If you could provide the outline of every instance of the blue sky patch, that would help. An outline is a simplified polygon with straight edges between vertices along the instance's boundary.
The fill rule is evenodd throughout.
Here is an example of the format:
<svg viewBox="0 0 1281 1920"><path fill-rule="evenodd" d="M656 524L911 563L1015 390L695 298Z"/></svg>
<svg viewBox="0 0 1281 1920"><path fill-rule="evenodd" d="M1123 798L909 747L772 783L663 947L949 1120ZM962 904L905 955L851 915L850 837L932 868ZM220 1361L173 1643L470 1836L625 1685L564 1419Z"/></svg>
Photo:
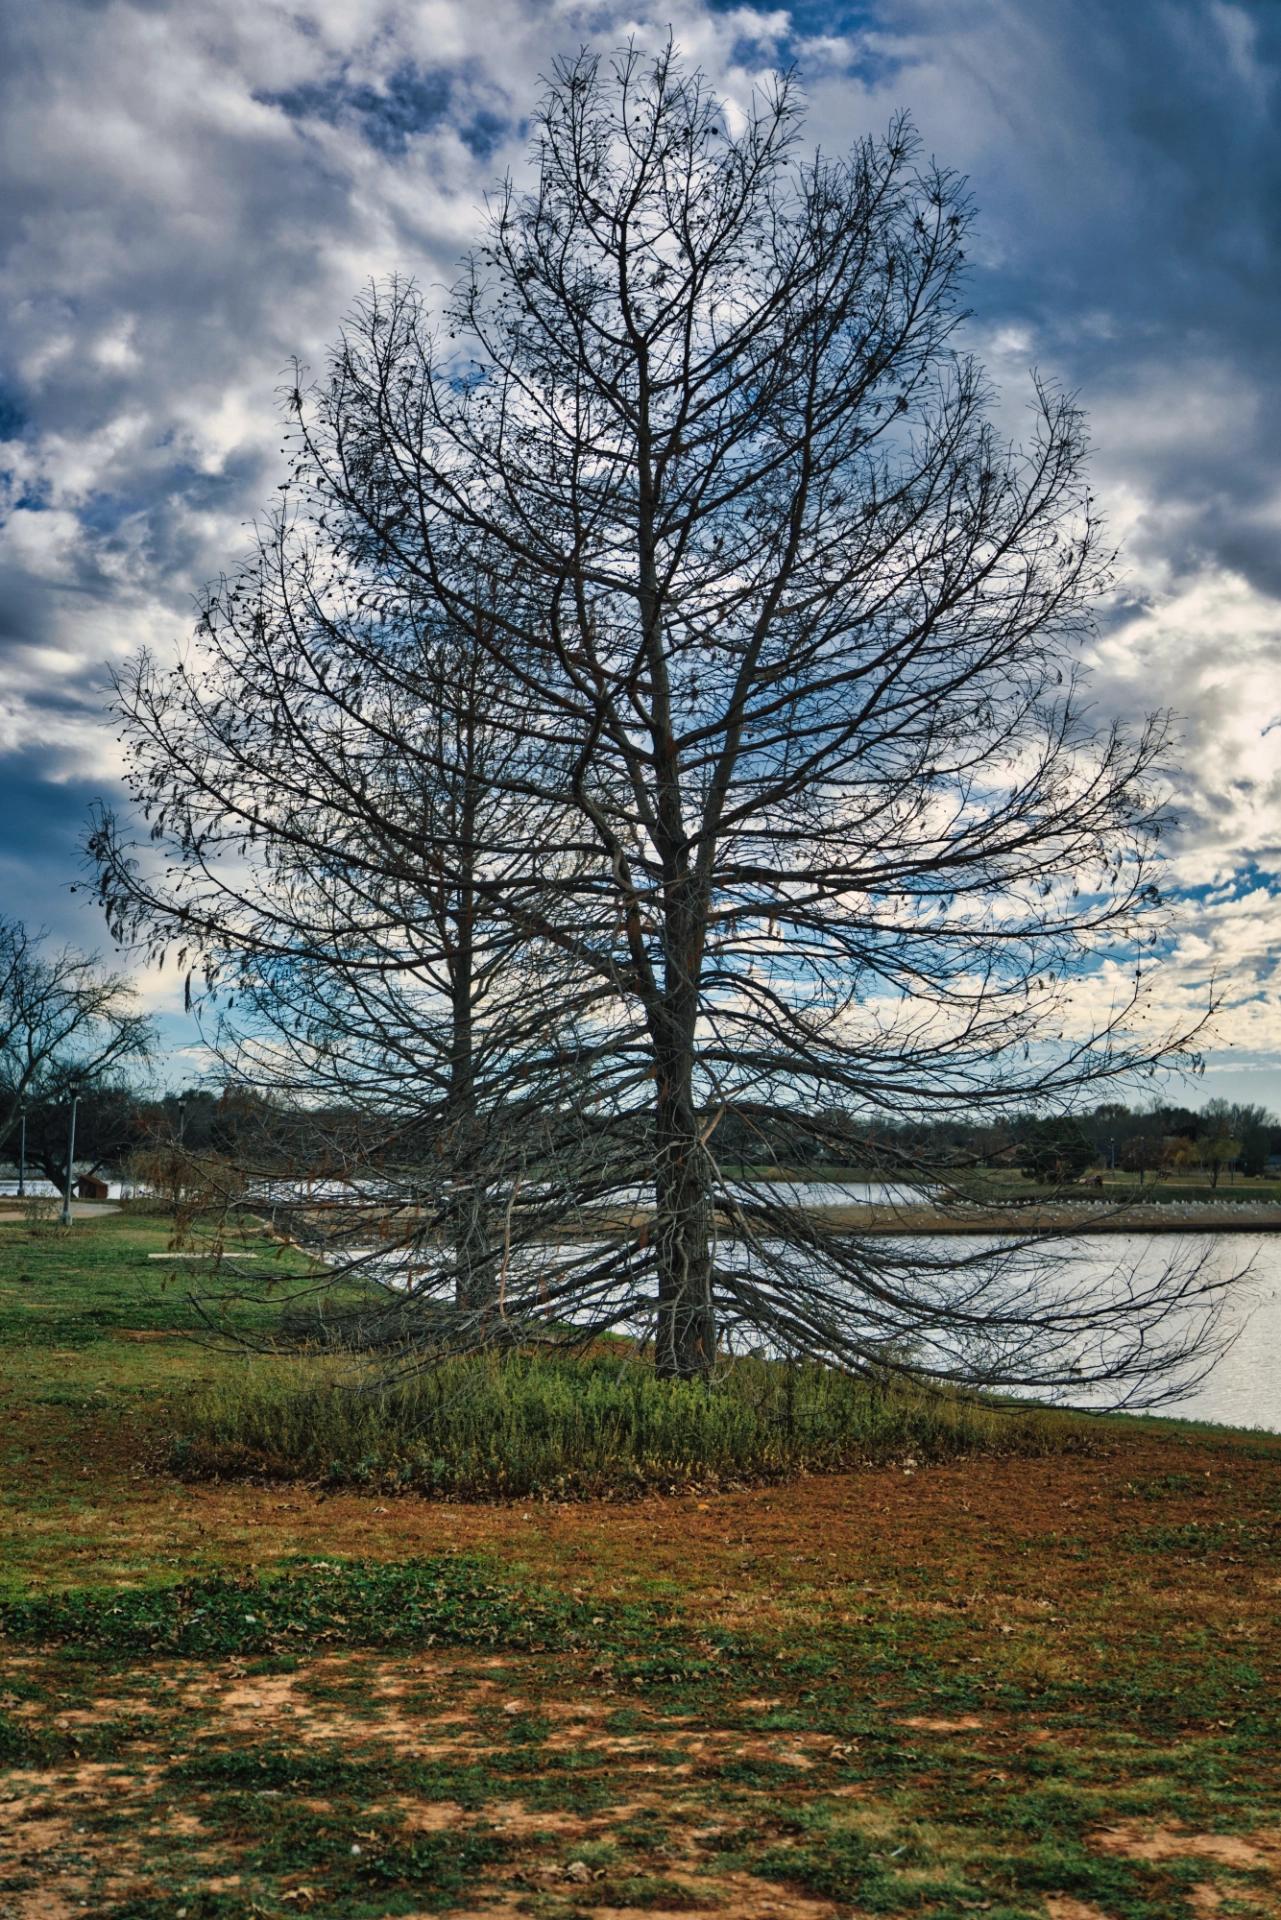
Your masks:
<svg viewBox="0 0 1281 1920"><path fill-rule="evenodd" d="M413 137L451 122L465 145L479 160L488 158L513 125L506 117L484 108L459 112L457 76L446 69L425 69L404 61L390 73L383 85L353 84L343 75L290 89L255 96L298 119L317 118L331 125L354 121L366 142L390 157L402 154Z"/></svg>
<svg viewBox="0 0 1281 1920"><path fill-rule="evenodd" d="M15 390L0 383L0 441L17 439L28 425L28 416Z"/></svg>

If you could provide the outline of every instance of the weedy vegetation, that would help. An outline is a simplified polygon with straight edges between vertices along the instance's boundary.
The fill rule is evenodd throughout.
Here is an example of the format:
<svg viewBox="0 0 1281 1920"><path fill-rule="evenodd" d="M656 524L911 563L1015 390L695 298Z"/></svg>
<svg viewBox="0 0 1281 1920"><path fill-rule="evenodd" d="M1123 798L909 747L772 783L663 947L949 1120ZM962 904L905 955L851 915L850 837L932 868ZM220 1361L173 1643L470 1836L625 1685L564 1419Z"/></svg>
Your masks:
<svg viewBox="0 0 1281 1920"><path fill-rule="evenodd" d="M1079 1421L942 1392L904 1379L856 1380L814 1365L794 1370L758 1359L739 1359L716 1381L667 1380L627 1351L578 1358L537 1354L456 1356L393 1386L334 1360L261 1360L227 1373L184 1406L171 1460L186 1475L248 1473L468 1498L624 1494L650 1487L735 1484L906 1457L927 1462L972 1453L1037 1453L1090 1445L1089 1431Z"/></svg>

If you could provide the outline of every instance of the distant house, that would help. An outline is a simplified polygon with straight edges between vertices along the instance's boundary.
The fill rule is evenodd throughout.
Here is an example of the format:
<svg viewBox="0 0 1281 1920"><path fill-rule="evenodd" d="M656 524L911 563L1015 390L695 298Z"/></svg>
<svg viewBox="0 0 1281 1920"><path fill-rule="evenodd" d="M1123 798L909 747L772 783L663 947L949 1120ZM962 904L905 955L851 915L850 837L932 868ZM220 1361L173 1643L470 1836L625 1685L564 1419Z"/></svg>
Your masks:
<svg viewBox="0 0 1281 1920"><path fill-rule="evenodd" d="M76 1186L76 1196L82 1200L106 1200L109 1196L109 1189L106 1182L94 1175L82 1175L78 1180Z"/></svg>

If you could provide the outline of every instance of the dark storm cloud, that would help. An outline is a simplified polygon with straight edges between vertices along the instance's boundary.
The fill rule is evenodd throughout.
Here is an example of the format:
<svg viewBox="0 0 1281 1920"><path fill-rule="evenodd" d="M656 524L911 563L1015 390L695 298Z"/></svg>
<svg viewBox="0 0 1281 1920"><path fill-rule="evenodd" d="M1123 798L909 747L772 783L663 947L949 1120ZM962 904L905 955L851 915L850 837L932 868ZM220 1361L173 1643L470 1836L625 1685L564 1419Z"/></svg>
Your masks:
<svg viewBox="0 0 1281 1920"><path fill-rule="evenodd" d="M0 442L15 439L20 435L26 422L26 415L18 397L15 392L0 384Z"/></svg>
<svg viewBox="0 0 1281 1920"><path fill-rule="evenodd" d="M8 825L0 840L0 913L21 918L30 926L47 929L56 940L92 944L97 938L96 914L85 891L72 891L78 880L83 880L81 846L84 819L101 790L100 783L77 781L50 783L47 759L37 748L0 758L0 820Z"/></svg>

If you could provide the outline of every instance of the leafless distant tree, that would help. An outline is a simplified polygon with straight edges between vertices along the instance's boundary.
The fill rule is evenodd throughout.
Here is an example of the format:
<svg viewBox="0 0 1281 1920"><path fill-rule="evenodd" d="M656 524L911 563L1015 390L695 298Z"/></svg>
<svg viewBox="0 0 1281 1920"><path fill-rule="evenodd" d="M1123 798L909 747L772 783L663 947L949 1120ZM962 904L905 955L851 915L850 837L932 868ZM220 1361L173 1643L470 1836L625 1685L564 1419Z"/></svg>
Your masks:
<svg viewBox="0 0 1281 1920"><path fill-rule="evenodd" d="M511 1214L511 1140L537 1111L579 1118L532 1156L580 1226L576 1239L533 1233L504 1283L504 1304L552 1326L650 1325L661 1371L695 1377L745 1341L858 1367L906 1363L939 1378L1076 1393L1083 1378L1148 1395L1205 1340L1211 1295L1193 1273L1067 1280L1026 1248L850 1237L780 1188L721 1167L716 1139L779 1112L821 1152L833 1131L954 1112L1059 1111L1188 1047L1147 1009L1147 969L1164 924L1155 879L1163 724L1096 730L1074 664L1107 568L1084 475L1084 426L1071 399L1037 383L1027 446L1007 447L990 421L988 384L959 342L961 261L972 214L961 181L922 159L906 121L839 160L798 158L799 107L788 80L757 101L735 131L700 77L631 48L608 64L587 55L556 69L538 117L533 186L504 185L459 287L436 313L412 283L372 291L353 317L320 390L291 393L294 501L248 574L214 600L201 654L166 681L145 666L123 689L136 787L176 865L158 878L108 819L95 844L116 927L190 931L196 950L234 954L261 1009L311 1042L323 973L342 976L335 1074L367 1089L352 1056L367 1031L385 1059L386 1001L421 972L439 1006L458 1003L450 953L465 913L492 1012L468 1100ZM455 787L439 825L431 811L464 763L473 766L485 824L468 829ZM456 1029L396 1070L429 1081L465 1052ZM423 673L421 628L447 637L439 673ZM316 852L328 844L342 862L340 911ZM896 1150L894 1171L929 1178L927 1162ZM484 735L482 759L458 757L468 726ZM377 774L353 770L375 729Z"/></svg>
<svg viewBox="0 0 1281 1920"><path fill-rule="evenodd" d="M148 1110L136 1087L125 1080L93 1078L74 1087L78 1100L75 1136L75 1173L78 1178L127 1168L147 1136ZM67 1086L56 1082L50 1092L26 1103L25 1156L28 1177L34 1174L61 1189L65 1182L69 1140Z"/></svg>
<svg viewBox="0 0 1281 1920"><path fill-rule="evenodd" d="M120 679L134 738L137 787L156 837L180 853L164 870L127 852L107 819L96 838L118 935L148 928L153 952L174 948L201 998L233 1004L209 1033L234 1084L263 1096L241 1128L226 1197L240 1197L247 1172L269 1181L278 1203L298 1171L294 1228L323 1241L330 1256L374 1238L378 1261L425 1238L453 1249L433 1272L470 1314L496 1296L513 1244L511 1189L525 1187L517 1242L561 1207L566 1183L548 1178L567 1144L581 1142L579 1030L601 987L554 956L488 900L513 863L563 870L566 857L537 793L557 786L512 710L512 680L482 641L495 582L478 578L470 621L457 623L418 587L371 562L363 529L334 517L283 515L265 532L252 564L207 596L196 653L166 671L141 656ZM311 1202L319 1190L346 1198L318 1224Z"/></svg>
<svg viewBox="0 0 1281 1920"><path fill-rule="evenodd" d="M122 1071L148 1058L153 1042L151 1021L135 1010L135 995L126 978L71 948L52 949L45 937L32 933L16 920L0 920L0 1150L13 1153L18 1122L24 1106L33 1110L63 1101L70 1093L111 1086Z"/></svg>

